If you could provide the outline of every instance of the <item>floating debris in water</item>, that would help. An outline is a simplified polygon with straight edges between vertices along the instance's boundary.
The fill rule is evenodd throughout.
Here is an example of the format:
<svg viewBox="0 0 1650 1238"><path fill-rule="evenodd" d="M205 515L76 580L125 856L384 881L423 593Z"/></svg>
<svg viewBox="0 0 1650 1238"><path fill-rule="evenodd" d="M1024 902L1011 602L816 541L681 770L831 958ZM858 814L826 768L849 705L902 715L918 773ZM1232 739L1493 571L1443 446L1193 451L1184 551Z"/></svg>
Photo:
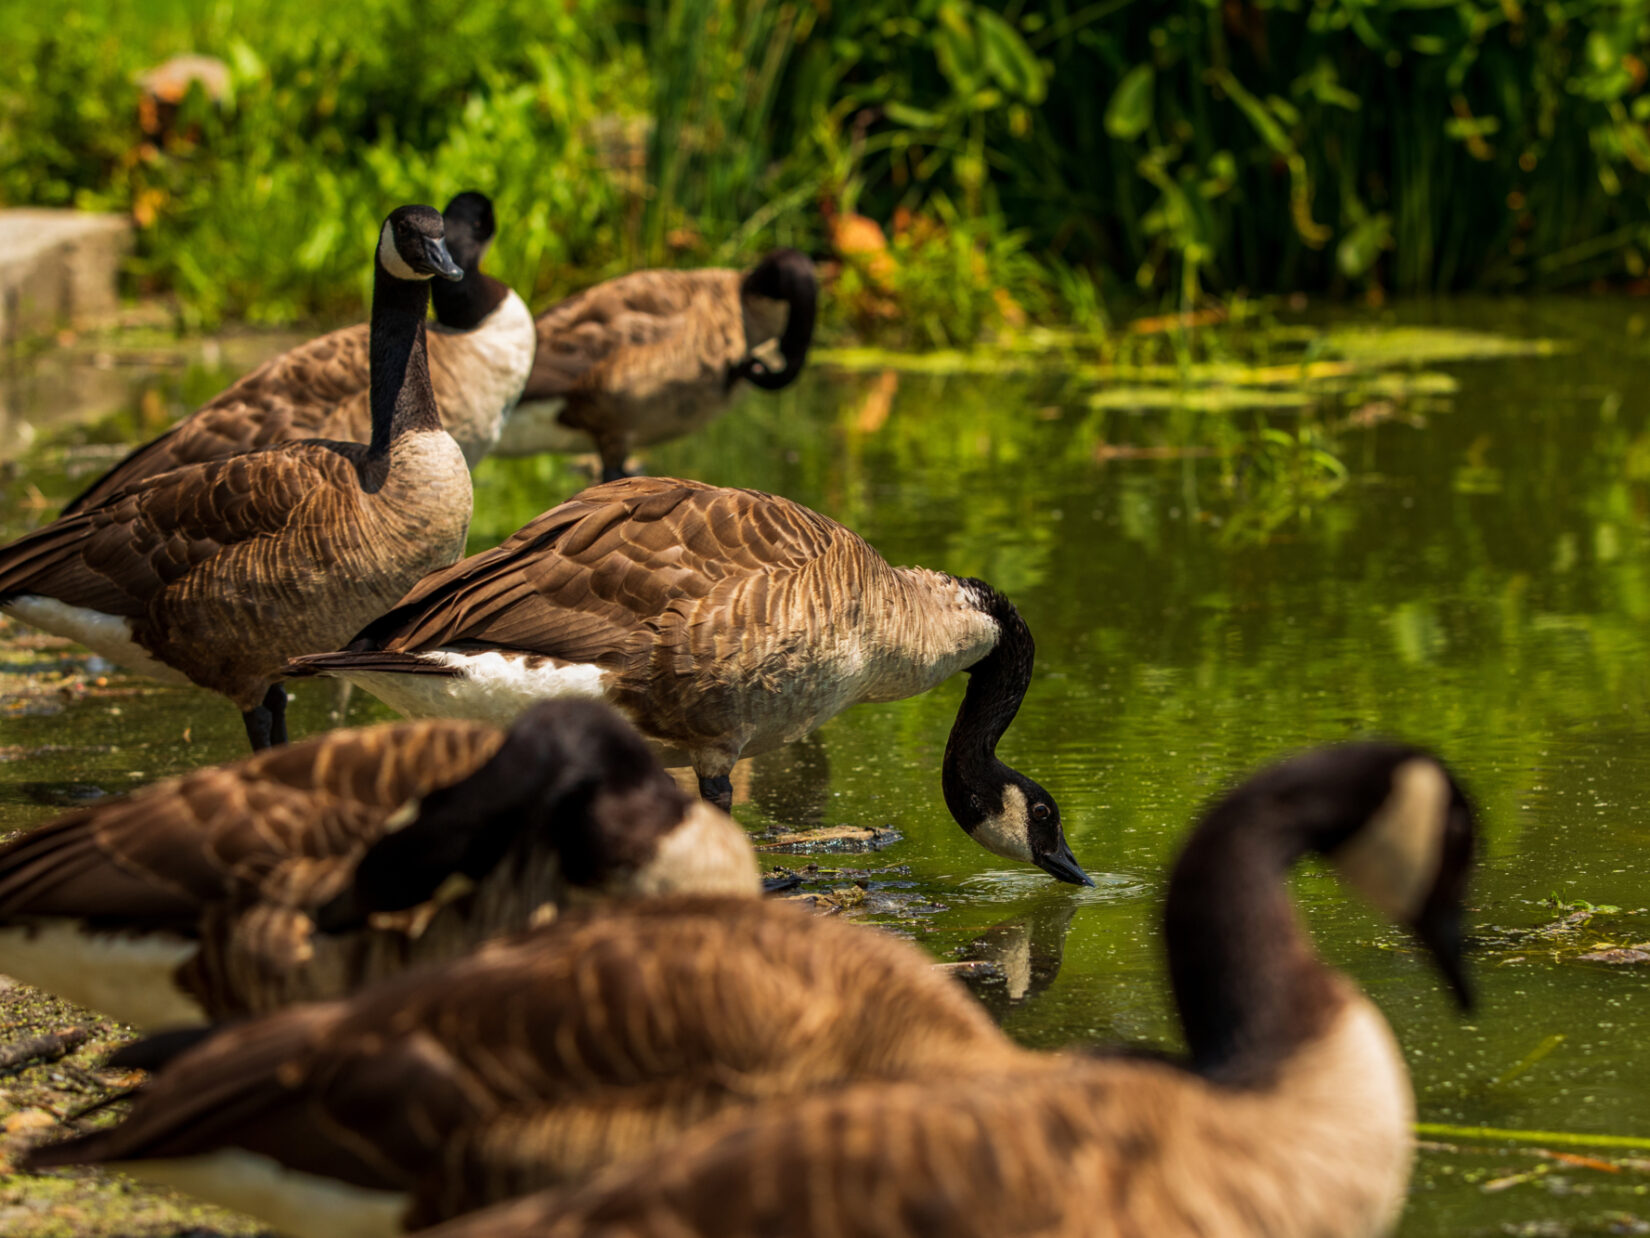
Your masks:
<svg viewBox="0 0 1650 1238"><path fill-rule="evenodd" d="M1475 934L1475 945L1485 953L1501 956L1498 961L1504 964L1523 963L1533 956L1557 962L1588 962L1620 967L1650 963L1650 941L1644 938L1650 930L1650 911L1602 904L1553 902L1553 906L1565 913L1553 920L1531 927L1485 926Z"/></svg>
<svg viewBox="0 0 1650 1238"><path fill-rule="evenodd" d="M1577 956L1578 961L1598 962L1617 966L1650 963L1650 940L1627 947L1616 947L1584 954Z"/></svg>
<svg viewBox="0 0 1650 1238"><path fill-rule="evenodd" d="M824 853L862 853L882 850L902 840L903 834L891 827L864 827L841 825L801 831L771 831L759 837L756 848L760 853L785 851L805 854Z"/></svg>

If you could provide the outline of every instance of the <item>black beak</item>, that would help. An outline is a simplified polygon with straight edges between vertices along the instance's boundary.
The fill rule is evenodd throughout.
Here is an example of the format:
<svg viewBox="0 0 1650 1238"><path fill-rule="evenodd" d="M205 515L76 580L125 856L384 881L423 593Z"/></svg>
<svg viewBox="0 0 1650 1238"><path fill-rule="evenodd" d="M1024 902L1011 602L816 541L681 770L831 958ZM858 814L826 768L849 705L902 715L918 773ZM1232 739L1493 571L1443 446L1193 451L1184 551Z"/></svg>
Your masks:
<svg viewBox="0 0 1650 1238"><path fill-rule="evenodd" d="M1054 851L1046 855L1035 857L1035 864L1059 881L1075 885L1092 887L1095 883L1078 864L1066 841L1062 837Z"/></svg>
<svg viewBox="0 0 1650 1238"><path fill-rule="evenodd" d="M442 238L426 239L426 257L434 274L450 280L456 281L464 279L464 272L453 260Z"/></svg>
<svg viewBox="0 0 1650 1238"><path fill-rule="evenodd" d="M1459 907L1428 907L1412 927L1418 938L1428 949L1463 1011L1470 1013L1474 1007L1474 994L1464 966L1462 918Z"/></svg>

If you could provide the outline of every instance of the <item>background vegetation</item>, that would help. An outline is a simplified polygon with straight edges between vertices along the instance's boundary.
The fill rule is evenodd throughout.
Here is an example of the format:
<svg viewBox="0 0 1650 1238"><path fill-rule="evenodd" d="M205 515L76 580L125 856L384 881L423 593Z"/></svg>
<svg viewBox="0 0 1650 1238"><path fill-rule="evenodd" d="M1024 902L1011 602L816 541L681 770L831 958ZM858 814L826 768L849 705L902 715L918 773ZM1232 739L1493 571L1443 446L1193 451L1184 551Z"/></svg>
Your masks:
<svg viewBox="0 0 1650 1238"><path fill-rule="evenodd" d="M965 340L1028 320L1100 321L1119 294L1188 305L1205 293L1323 290L1333 293L1539 287L1644 275L1650 244L1650 92L1645 92L1650 0L1190 0L1174 6L1140 0L643 0L391 2L157 0L48 6L0 0L9 71L0 80L0 202L129 210L142 230L133 272L147 287L171 291L192 324L231 315L269 321L357 314L367 275L362 243L388 204L479 186L496 196L504 226L496 266L538 302L640 263L732 263L779 242L843 262L833 306L835 328L903 343ZM195 94L159 136L139 126L137 73L182 51L217 55L231 67L232 89L219 106Z"/></svg>

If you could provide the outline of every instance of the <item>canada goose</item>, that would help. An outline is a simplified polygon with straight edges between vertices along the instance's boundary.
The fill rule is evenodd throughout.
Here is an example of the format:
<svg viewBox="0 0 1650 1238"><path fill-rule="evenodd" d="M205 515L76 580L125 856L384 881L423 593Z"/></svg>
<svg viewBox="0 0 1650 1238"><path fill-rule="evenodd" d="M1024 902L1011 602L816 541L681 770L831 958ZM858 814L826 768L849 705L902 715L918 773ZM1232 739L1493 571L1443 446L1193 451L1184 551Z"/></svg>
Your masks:
<svg viewBox="0 0 1650 1238"><path fill-rule="evenodd" d="M373 434L369 390L369 324L360 324L329 333L269 360L153 441L136 448L87 487L64 508L64 516L100 505L119 490L178 466L220 459L277 443L316 438L367 443ZM512 289L478 269L496 231L492 205L486 196L472 191L458 194L444 211L446 245L463 278L435 283L430 292L437 319L427 339L429 373L443 424L458 442L471 469L487 454L521 392L531 365L535 340L530 310Z"/></svg>
<svg viewBox="0 0 1650 1238"><path fill-rule="evenodd" d="M920 568L894 568L845 527L782 497L671 479L629 478L592 487L538 517L499 546L423 579L395 608L363 629L344 652L295 658L286 674L343 676L405 714L476 717L505 723L533 699L570 695L603 696L622 710L674 765L692 765L704 796L726 809L731 801L730 771L739 759L798 739L852 704L915 696L965 668L971 677L944 754L942 783L946 805L964 830L993 853L1039 866L1062 882L1092 884L1069 851L1054 800L1041 786L999 761L994 753L1030 682L1035 648L1027 626L1009 600L983 582Z"/></svg>
<svg viewBox="0 0 1650 1238"><path fill-rule="evenodd" d="M282 664L295 654L334 647L432 570L452 564L462 552L473 499L463 455L438 418L424 352L429 278L462 276L443 245L443 217L428 206L404 206L385 220L376 250L371 339L371 441L369 445L323 440L289 442L222 460L182 466L117 492L103 504L59 519L0 550L0 613L75 641L134 671L173 681L190 681L229 697L241 711L254 750L285 740L285 695L277 682Z"/></svg>
<svg viewBox="0 0 1650 1238"><path fill-rule="evenodd" d="M201 1035L164 1035L121 1051L120 1062L156 1071L120 1127L38 1153L38 1165L102 1161L244 1211L306 1238L397 1234L550 1184L579 1179L616 1157L636 1155L715 1113L861 1080L896 1080L1026 1059L971 997L915 947L876 929L812 917L793 907L751 899L673 898L568 913L542 929L489 944L466 958L392 980L346 1000L301 1006Z"/></svg>
<svg viewBox="0 0 1650 1238"><path fill-rule="evenodd" d="M537 348L527 386L498 443L499 455L597 451L604 481L622 477L629 451L698 430L727 407L741 379L767 390L781 390L800 374L811 339L816 313L817 283L810 259L795 250L778 248L746 272L724 269L639 271L596 285L555 305L537 318ZM775 371L755 353L776 337L785 368Z"/></svg>
<svg viewBox="0 0 1650 1238"><path fill-rule="evenodd" d="M1191 1056L1183 1063L1142 1057L1068 1058L957 1078L855 1087L699 1127L648 1156L615 1166L580 1189L547 1192L428 1231L427 1238L527 1238L793 1235L799 1238L887 1238L936 1233L966 1238L1075 1238L1109 1234L1181 1238L1370 1238L1390 1232L1405 1199L1413 1147L1413 1097L1401 1054L1379 1011L1348 978L1323 964L1300 929L1283 877L1305 852L1323 853L1348 883L1420 937L1465 1005L1469 994L1461 964L1461 903L1474 843L1473 813L1461 791L1436 759L1406 745L1360 744L1313 752L1265 771L1214 806L1192 835L1171 875L1165 919L1170 976Z"/></svg>
<svg viewBox="0 0 1650 1238"><path fill-rule="evenodd" d="M758 865L747 835L723 813L680 790L629 726L598 701L545 702L522 715L507 735L477 722L417 722L340 732L193 773L79 810L0 847L0 971L130 1023L150 1027L197 1023L344 993L417 964L452 957L491 937L526 927L545 908L596 896L661 895L681 891L757 895Z"/></svg>

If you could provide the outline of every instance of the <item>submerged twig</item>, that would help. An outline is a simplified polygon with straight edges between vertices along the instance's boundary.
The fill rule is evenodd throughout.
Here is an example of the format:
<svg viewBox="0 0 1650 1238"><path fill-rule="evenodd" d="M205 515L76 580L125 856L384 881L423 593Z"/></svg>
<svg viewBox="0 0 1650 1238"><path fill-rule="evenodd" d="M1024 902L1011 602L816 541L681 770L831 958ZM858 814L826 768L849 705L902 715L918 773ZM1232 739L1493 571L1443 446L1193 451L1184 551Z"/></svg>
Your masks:
<svg viewBox="0 0 1650 1238"><path fill-rule="evenodd" d="M1650 1136L1634 1136L1522 1130L1479 1126L1465 1126L1435 1123L1416 1123L1414 1129L1418 1135L1447 1138L1491 1140L1519 1144L1554 1144L1570 1146L1627 1148L1637 1150L1650 1150Z"/></svg>

